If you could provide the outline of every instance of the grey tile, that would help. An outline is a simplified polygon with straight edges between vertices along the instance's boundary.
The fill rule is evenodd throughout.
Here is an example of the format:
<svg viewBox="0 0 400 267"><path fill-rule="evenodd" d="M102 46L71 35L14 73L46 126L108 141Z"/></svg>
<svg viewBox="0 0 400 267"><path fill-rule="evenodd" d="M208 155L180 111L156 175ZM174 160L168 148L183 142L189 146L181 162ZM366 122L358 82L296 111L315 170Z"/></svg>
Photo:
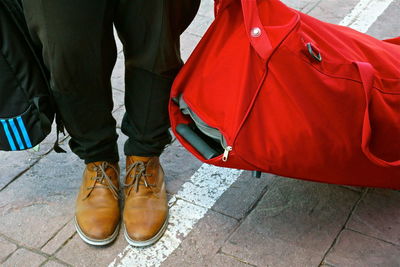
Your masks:
<svg viewBox="0 0 400 267"><path fill-rule="evenodd" d="M56 253L56 257L64 262L65 262L74 266L83 266L87 267L91 266L95 267L100 266L108 266L118 255L128 245L124 238L122 231L120 231L119 235L114 243L104 247L97 247L89 245L83 242L79 236L75 235L61 250Z"/></svg>
<svg viewBox="0 0 400 267"><path fill-rule="evenodd" d="M73 220L69 222L40 250L50 255L54 254L57 250L63 246L75 233L76 231L74 225Z"/></svg>
<svg viewBox="0 0 400 267"><path fill-rule="evenodd" d="M369 266L396 267L400 266L400 248L382 241L356 233L352 231L345 230L341 234L337 242L324 261L332 266L346 266L350 267Z"/></svg>
<svg viewBox="0 0 400 267"><path fill-rule="evenodd" d="M320 2L320 0L285 0L281 1L283 2L290 7L303 12L306 13L308 12Z"/></svg>
<svg viewBox="0 0 400 267"><path fill-rule="evenodd" d="M225 266L234 267L246 267L255 266L248 263L247 263L240 259L237 259L229 255L220 254L216 254L210 261L205 263L206 264L202 266L219 267L227 267Z"/></svg>
<svg viewBox="0 0 400 267"><path fill-rule="evenodd" d="M124 80L125 74L124 59L119 57L118 58L115 65L115 66L113 70L111 80L113 89L114 88L116 88L120 90L125 90L125 82Z"/></svg>
<svg viewBox="0 0 400 267"><path fill-rule="evenodd" d="M201 38L198 36L186 32L181 35L181 52L182 58L184 61L188 61L187 60L194 49L199 42Z"/></svg>
<svg viewBox="0 0 400 267"><path fill-rule="evenodd" d="M45 267L64 267L68 265L65 265L56 261L52 260L47 262L42 266Z"/></svg>
<svg viewBox="0 0 400 267"><path fill-rule="evenodd" d="M64 226L73 216L75 195L79 186L84 165L73 153L61 154L51 153L43 159L17 180L0 193L0 215L2 219L0 226L0 231L15 240L22 245L34 248L40 248Z"/></svg>
<svg viewBox="0 0 400 267"><path fill-rule="evenodd" d="M171 145L167 147L163 154L161 156L161 163L163 167L165 172L165 176L167 192L171 194L175 194L185 182L187 182L195 172L202 164L199 160L189 153L186 149L182 147L178 141L174 141Z"/></svg>
<svg viewBox="0 0 400 267"><path fill-rule="evenodd" d="M354 192L337 186L303 181L283 178L276 178L263 198L223 247L221 251L244 260L249 263L259 266L317 266L343 226L352 208L360 196L358 192Z"/></svg>
<svg viewBox="0 0 400 267"><path fill-rule="evenodd" d="M197 15L194 20L192 24L187 28L186 32L189 33L199 36L203 36L213 21L213 18L207 17L208 16Z"/></svg>
<svg viewBox="0 0 400 267"><path fill-rule="evenodd" d="M400 36L400 21L399 17L400 11L400 1L393 1L389 7L385 11L370 28L367 33L379 39L387 39L396 37Z"/></svg>
<svg viewBox="0 0 400 267"><path fill-rule="evenodd" d="M2 237L0 235L0 263L4 261L5 259L17 249L17 246L14 244L8 241Z"/></svg>
<svg viewBox="0 0 400 267"><path fill-rule="evenodd" d="M35 164L41 157L49 152L52 148L56 139L55 129L55 125L53 125L53 129L51 134L40 144L40 151L29 150L21 151L16 151L10 152L0 151L0 159L1 163L0 168L0 191L8 184L17 176L25 171Z"/></svg>
<svg viewBox="0 0 400 267"><path fill-rule="evenodd" d="M249 211L255 203L265 192L267 185L271 183L271 179L272 175L268 174L263 174L261 178L259 179L252 177L251 172L245 171L229 189L219 198L215 204L212 209L223 214L228 215L237 219L242 219Z"/></svg>
<svg viewBox="0 0 400 267"><path fill-rule="evenodd" d="M40 266L46 259L44 256L34 253L23 248L16 250L16 252L9 258L8 258L6 262L4 262L2 266L7 267L25 267L23 266L35 267Z"/></svg>
<svg viewBox="0 0 400 267"><path fill-rule="evenodd" d="M347 226L349 228L365 234L371 236L396 244L400 246L400 192L391 190L376 189L371 191L362 199L351 218Z"/></svg>
<svg viewBox="0 0 400 267"><path fill-rule="evenodd" d="M348 14L349 14L359 1L360 0L323 0L325 1L320 1L318 5L314 9L309 12L309 16L310 15L322 21L337 24L342 21L343 18Z"/></svg>
<svg viewBox="0 0 400 267"><path fill-rule="evenodd" d="M211 18L215 17L214 16L214 0L202 0L200 6L198 13L200 15L205 16Z"/></svg>
<svg viewBox="0 0 400 267"><path fill-rule="evenodd" d="M235 220L212 211L209 211L204 218L197 223L192 231L184 240L179 247L179 248L174 251L162 265L163 266L201 266L198 264L204 264L203 267L208 265L205 263L211 262L214 256L236 226L238 222Z"/></svg>

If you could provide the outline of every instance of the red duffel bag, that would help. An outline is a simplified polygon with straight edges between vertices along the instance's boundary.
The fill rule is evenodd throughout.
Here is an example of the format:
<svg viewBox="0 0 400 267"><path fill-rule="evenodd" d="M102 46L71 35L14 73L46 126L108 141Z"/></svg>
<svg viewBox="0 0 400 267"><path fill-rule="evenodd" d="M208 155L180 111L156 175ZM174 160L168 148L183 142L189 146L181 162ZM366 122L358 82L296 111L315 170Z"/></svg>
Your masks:
<svg viewBox="0 0 400 267"><path fill-rule="evenodd" d="M173 86L169 108L172 128L179 141L201 161L218 166L266 172L283 176L329 183L400 189L400 38L382 41L346 27L325 23L288 7L278 0L223 0L215 20L179 74ZM221 135L220 142L205 141L218 152L207 159L180 130L181 125L197 126L201 133L202 127L209 127L213 132Z"/></svg>

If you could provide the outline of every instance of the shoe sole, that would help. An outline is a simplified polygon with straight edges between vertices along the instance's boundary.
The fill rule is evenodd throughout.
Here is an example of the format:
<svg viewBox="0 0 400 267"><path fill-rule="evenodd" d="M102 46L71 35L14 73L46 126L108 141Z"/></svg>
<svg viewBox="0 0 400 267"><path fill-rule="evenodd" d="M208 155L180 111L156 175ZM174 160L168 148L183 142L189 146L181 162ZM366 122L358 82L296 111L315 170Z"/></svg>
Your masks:
<svg viewBox="0 0 400 267"><path fill-rule="evenodd" d="M127 232L125 224L123 224L124 231L124 235L127 242L131 245L135 247L146 247L152 245L158 241L164 234L166 230L169 223L169 215L167 215L167 217L163 225L157 234L153 237L147 240L141 241L134 240L131 238L129 236Z"/></svg>
<svg viewBox="0 0 400 267"><path fill-rule="evenodd" d="M75 228L78 234L83 241L88 244L95 246L103 246L107 245L111 243L117 238L119 231L119 229L120 225L118 224L113 234L109 237L105 239L101 239L101 240L89 238L90 237L86 236L79 226L79 225L75 216L74 218Z"/></svg>

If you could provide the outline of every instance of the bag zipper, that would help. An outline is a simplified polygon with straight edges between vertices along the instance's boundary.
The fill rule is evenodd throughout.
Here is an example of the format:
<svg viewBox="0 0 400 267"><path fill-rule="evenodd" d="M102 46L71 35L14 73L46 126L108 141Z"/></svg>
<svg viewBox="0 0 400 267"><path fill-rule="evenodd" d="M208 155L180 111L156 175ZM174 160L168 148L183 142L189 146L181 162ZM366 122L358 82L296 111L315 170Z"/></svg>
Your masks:
<svg viewBox="0 0 400 267"><path fill-rule="evenodd" d="M223 154L222 160L223 162L227 162L229 157L229 153L233 150L233 147L232 146L229 146L225 147L225 150Z"/></svg>

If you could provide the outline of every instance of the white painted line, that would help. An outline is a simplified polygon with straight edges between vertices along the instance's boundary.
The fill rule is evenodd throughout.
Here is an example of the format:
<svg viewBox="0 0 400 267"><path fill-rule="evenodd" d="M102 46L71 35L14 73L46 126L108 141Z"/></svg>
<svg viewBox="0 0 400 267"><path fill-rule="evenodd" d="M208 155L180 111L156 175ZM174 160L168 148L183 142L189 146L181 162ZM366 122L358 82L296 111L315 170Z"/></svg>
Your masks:
<svg viewBox="0 0 400 267"><path fill-rule="evenodd" d="M347 26L364 33L368 31L368 30L372 25L378 18L387 8L394 0L361 0L355 7L339 24L343 26Z"/></svg>
<svg viewBox="0 0 400 267"><path fill-rule="evenodd" d="M148 248L135 248L128 245L109 266L159 266L180 244L184 238L188 235L195 225L207 212L215 203L224 192L235 182L242 172L241 170L227 169L204 164L196 171L189 181L184 184L179 192L170 201L170 222L167 231L160 241Z"/></svg>
<svg viewBox="0 0 400 267"><path fill-rule="evenodd" d="M188 235L195 225L207 212L215 203L222 194L235 182L243 171L220 168L214 166L203 164L191 178L190 181L185 183L177 194L170 200L170 223L166 232L162 239L153 246L146 248L135 248L128 245L109 266L124 266L128 267L133 266L159 266L180 244L184 238ZM345 17L340 23L340 25L348 26L365 33L369 28L390 4L394 0L361 0L355 7L350 14Z"/></svg>

